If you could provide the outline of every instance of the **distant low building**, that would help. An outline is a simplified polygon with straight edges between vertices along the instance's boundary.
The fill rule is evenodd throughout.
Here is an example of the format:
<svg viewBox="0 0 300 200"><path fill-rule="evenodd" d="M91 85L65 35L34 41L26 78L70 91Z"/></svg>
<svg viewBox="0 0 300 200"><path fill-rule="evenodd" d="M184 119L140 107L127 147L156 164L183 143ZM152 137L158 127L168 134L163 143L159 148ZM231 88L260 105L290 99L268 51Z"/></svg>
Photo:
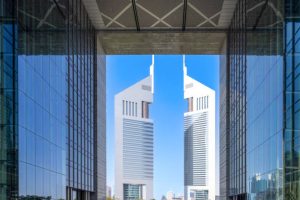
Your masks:
<svg viewBox="0 0 300 200"><path fill-rule="evenodd" d="M112 193L111 188L112 187L108 186L106 188L106 197L112 198L110 197L112 197Z"/></svg>
<svg viewBox="0 0 300 200"><path fill-rule="evenodd" d="M176 196L174 192L170 191L169 192L168 191L165 199L168 200L184 200L184 196L182 195L180 195Z"/></svg>
<svg viewBox="0 0 300 200"><path fill-rule="evenodd" d="M174 192L170 191L168 191L166 197L167 200L173 200L173 199L175 196Z"/></svg>
<svg viewBox="0 0 300 200"><path fill-rule="evenodd" d="M166 196L162 196L161 200L167 200Z"/></svg>
<svg viewBox="0 0 300 200"><path fill-rule="evenodd" d="M217 196L216 194L215 199L216 200L223 200L224 198L225 197Z"/></svg>
<svg viewBox="0 0 300 200"><path fill-rule="evenodd" d="M179 197L175 197L171 200L184 200L184 196L177 196Z"/></svg>

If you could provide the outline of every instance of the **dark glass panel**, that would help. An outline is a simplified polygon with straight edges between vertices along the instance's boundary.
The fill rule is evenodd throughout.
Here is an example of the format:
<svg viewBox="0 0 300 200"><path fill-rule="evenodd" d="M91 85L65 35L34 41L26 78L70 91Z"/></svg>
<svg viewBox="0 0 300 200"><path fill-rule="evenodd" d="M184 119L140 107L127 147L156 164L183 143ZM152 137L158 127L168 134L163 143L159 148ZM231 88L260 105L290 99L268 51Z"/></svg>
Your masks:
<svg viewBox="0 0 300 200"><path fill-rule="evenodd" d="M284 136L285 140L284 147L284 159L285 180L284 184L285 188L285 195L284 193L286 199L299 199L300 197L299 193L300 189L299 175L300 169L299 154L300 156L299 145L300 122L299 113L299 66L300 62L299 55L299 42L300 36L299 32L300 28L300 20L299 1L293 0L286 0L285 3L285 28L284 26L285 34L285 47L286 45L285 54L286 58L285 63L285 91L286 89L285 98L285 132Z"/></svg>

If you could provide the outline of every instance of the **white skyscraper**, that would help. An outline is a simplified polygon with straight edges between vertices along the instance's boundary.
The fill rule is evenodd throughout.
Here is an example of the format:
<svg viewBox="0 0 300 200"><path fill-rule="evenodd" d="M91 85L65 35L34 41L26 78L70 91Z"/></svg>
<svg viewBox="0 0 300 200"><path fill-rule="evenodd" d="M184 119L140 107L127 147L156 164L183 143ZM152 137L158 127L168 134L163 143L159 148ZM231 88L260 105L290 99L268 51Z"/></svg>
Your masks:
<svg viewBox="0 0 300 200"><path fill-rule="evenodd" d="M183 57L184 83L184 99L186 99L188 104L188 111L184 113L184 178L185 200L215 200L215 91L188 76L187 73L187 69L185 65L185 57Z"/></svg>
<svg viewBox="0 0 300 200"><path fill-rule="evenodd" d="M152 64L150 67L150 75L144 79L124 90L115 96L115 155L115 195L117 199L124 200L139 199L148 200L153 199L153 136L153 120L149 118L149 105L153 102L154 86L154 56L152 56Z"/></svg>

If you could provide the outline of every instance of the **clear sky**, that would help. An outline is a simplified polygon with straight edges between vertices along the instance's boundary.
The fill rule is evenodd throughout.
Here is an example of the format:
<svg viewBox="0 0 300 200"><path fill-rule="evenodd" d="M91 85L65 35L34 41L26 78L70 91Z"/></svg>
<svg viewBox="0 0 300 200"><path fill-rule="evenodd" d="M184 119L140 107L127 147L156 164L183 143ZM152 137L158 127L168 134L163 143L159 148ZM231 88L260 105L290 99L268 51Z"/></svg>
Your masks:
<svg viewBox="0 0 300 200"><path fill-rule="evenodd" d="M169 191L173 191L177 194L183 194L184 190L183 167L184 161L183 157L184 153L183 144L183 114L186 110L186 103L183 98L183 80L182 59L182 55L160 55L155 57L154 80L154 101L150 108L150 116L154 121L154 197L158 200ZM127 55L125 56L107 56L107 185L114 189L114 95L149 75L149 67L151 64L151 55ZM218 180L219 176L218 167L218 146L219 142L218 131L218 115L219 77L219 56L206 56L186 55L186 63L188 71L188 75L208 86L216 91L216 129L217 133L216 138L216 166L216 179ZM219 189L215 190L218 194Z"/></svg>

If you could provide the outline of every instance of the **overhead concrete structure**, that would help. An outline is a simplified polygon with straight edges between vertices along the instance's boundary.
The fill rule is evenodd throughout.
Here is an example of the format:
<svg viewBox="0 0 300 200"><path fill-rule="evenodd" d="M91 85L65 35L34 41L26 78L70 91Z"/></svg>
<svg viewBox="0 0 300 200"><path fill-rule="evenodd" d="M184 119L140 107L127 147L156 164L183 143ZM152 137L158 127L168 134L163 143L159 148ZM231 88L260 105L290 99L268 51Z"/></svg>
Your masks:
<svg viewBox="0 0 300 200"><path fill-rule="evenodd" d="M132 0L82 0L83 4L94 27L99 41L103 47L103 50L106 55L115 54L220 54L236 6L237 0ZM56 44L51 47L56 50L52 52L60 52L66 38L61 37L67 20L73 19L72 10L67 9L72 5L62 1L49 1L41 7L41 1L34 1L34 4L27 4L18 10L23 27L28 32L33 31L35 35L39 34L43 35L46 32L53 32L53 40ZM247 20L256 23L257 19L255 16L265 7L282 19L282 15L276 8L273 2L269 1L266 5L262 2L253 1L247 10L248 16ZM34 44L38 46L31 48L43 54L44 48L43 36L41 41ZM60 19L60 23L53 23L57 17L58 12L63 14L66 21ZM269 28L279 22L275 21L271 24L266 24L265 27ZM20 50L22 52L24 48L21 41ZM263 26L260 21L259 27ZM53 9L55 5L58 9ZM27 38L21 37L22 40Z"/></svg>
<svg viewBox="0 0 300 200"><path fill-rule="evenodd" d="M107 32L102 32L98 34L98 35L107 54L181 54L185 53L190 54L218 54L222 45L221 45L224 41L226 34L222 32L202 32L201 34L194 32L170 31L164 31L160 32L156 31L145 31L141 32L131 31L127 32L113 31Z"/></svg>
<svg viewBox="0 0 300 200"><path fill-rule="evenodd" d="M100 12L104 26L95 21L95 24L99 24L98 29L118 29L122 30L127 29L158 29L165 28L169 29L202 28L217 28L219 24L220 15L225 12L222 12L223 4L228 5L228 2L235 2L232 0L160 0L151 0L153 1L145 0L84 0L86 5L91 11L95 11L96 1ZM226 12L232 12L226 7ZM95 18L89 17L93 20L100 20ZM90 14L96 14L95 12Z"/></svg>
<svg viewBox="0 0 300 200"><path fill-rule="evenodd" d="M98 31L98 37L102 44L106 54L184 54L219 54L221 50L221 46L226 36L226 29L228 28L235 6L237 0L141 0L83 0L92 22Z"/></svg>

